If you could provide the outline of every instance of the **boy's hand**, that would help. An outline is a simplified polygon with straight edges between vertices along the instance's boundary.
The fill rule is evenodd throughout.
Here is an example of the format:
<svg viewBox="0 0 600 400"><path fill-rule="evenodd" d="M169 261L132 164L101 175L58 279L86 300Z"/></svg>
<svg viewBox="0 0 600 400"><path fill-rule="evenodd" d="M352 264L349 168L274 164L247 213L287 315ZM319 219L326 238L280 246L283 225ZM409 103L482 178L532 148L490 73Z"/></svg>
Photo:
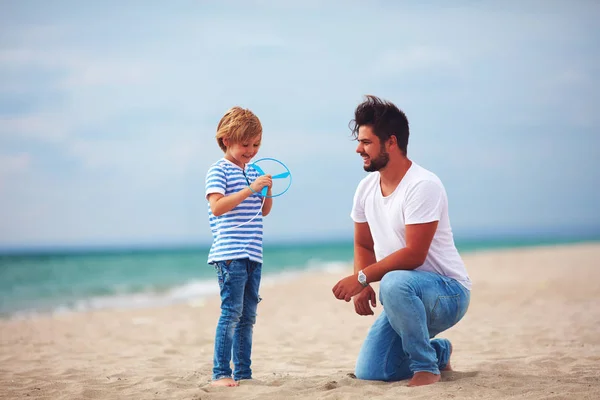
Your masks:
<svg viewBox="0 0 600 400"><path fill-rule="evenodd" d="M270 174L268 175L264 175L257 178L250 186L250 187L253 191L258 193L259 192L266 186L270 189L272 186L272 179Z"/></svg>

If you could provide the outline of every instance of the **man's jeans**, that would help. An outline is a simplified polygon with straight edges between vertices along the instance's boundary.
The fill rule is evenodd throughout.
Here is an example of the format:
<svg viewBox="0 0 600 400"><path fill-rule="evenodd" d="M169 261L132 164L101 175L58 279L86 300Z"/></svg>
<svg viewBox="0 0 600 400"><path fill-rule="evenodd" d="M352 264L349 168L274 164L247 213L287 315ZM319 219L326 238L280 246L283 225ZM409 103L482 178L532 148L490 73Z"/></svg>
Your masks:
<svg viewBox="0 0 600 400"><path fill-rule="evenodd" d="M221 304L221 314L216 330L212 379L215 380L232 376L232 371L230 365L233 350L233 357L234 369L233 376L235 380L252 379L251 361L252 335L256 317L257 305L259 301L259 292L262 264L245 259L240 259L229 262L219 262L215 263L220 288Z"/></svg>
<svg viewBox="0 0 600 400"><path fill-rule="evenodd" d="M380 283L380 301L384 309L369 331L358 356L355 373L357 378L367 380L397 381L411 378L415 372L424 371L437 374L447 366L450 358L451 344L447 339L430 339L453 326L466 314L470 301L470 291L454 279L430 272L397 270L386 273Z"/></svg>

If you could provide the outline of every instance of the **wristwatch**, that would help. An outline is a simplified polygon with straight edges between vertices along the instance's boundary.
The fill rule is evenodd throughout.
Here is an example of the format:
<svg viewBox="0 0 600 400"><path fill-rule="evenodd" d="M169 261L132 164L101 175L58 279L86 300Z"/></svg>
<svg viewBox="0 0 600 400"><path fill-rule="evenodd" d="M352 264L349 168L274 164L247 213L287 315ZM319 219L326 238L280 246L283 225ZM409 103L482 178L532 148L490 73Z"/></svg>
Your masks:
<svg viewBox="0 0 600 400"><path fill-rule="evenodd" d="M360 284L364 287L368 286L367 279L366 275L364 274L363 270L360 270L358 273L358 280Z"/></svg>

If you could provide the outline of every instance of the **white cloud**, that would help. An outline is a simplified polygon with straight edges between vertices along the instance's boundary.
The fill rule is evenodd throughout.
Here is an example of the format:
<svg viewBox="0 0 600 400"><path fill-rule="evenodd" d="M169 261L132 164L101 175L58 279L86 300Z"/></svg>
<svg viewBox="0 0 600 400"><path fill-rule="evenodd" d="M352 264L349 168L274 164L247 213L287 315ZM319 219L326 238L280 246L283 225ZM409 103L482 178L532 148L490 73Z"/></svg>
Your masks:
<svg viewBox="0 0 600 400"><path fill-rule="evenodd" d="M28 170L31 164L31 155L27 153L20 153L16 154L0 155L0 176L5 175L10 175L24 172Z"/></svg>
<svg viewBox="0 0 600 400"><path fill-rule="evenodd" d="M445 70L453 72L458 72L461 66L458 54L449 48L439 48L428 46L412 46L404 49L389 49L382 54L375 60L374 65L375 72L379 74L388 75L398 74L410 72L421 74L426 70L429 71L435 70L436 71Z"/></svg>
<svg viewBox="0 0 600 400"><path fill-rule="evenodd" d="M123 61L98 62L94 61L88 62L79 61L74 65L72 65L70 75L64 82L67 88L72 87L81 87L117 85L141 85L152 81L156 73L155 67L147 63Z"/></svg>
<svg viewBox="0 0 600 400"><path fill-rule="evenodd" d="M197 136L183 134L171 136L166 130L162 135L157 134L145 136L139 135L133 137L121 138L71 139L66 145L66 151L80 162L84 169L94 173L124 182L131 182L135 186L159 186L167 182L183 178L192 170L197 168L200 159L206 159L207 150L202 139Z"/></svg>
<svg viewBox="0 0 600 400"><path fill-rule="evenodd" d="M277 35L272 33L260 32L247 32L245 33L239 32L238 35L229 39L234 39L229 45L235 46L252 48L253 47L269 47L273 48L278 47L284 47L285 43L284 39Z"/></svg>
<svg viewBox="0 0 600 400"><path fill-rule="evenodd" d="M69 133L70 127L62 113L57 113L45 112L43 113L30 115L9 117L0 117L0 137L4 139L11 137L16 138L29 138L38 139L51 142L59 141L67 137Z"/></svg>
<svg viewBox="0 0 600 400"><path fill-rule="evenodd" d="M156 62L144 61L129 59L101 58L97 55L85 50L60 50L39 49L32 48L21 48L0 50L0 65L23 68L32 66L36 67L62 69L67 76L54 84L67 90L73 87L81 87L115 85L137 85L151 82L158 72L159 68Z"/></svg>

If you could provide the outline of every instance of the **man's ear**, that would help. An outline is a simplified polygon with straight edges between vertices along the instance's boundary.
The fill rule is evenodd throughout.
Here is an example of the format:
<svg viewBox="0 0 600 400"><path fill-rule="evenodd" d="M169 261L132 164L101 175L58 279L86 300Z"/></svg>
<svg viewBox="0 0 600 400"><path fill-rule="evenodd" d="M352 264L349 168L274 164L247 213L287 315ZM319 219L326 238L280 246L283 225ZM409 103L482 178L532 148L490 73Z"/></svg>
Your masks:
<svg viewBox="0 0 600 400"><path fill-rule="evenodd" d="M392 147L396 145L397 145L397 137L395 135L391 135L388 140L388 144Z"/></svg>

